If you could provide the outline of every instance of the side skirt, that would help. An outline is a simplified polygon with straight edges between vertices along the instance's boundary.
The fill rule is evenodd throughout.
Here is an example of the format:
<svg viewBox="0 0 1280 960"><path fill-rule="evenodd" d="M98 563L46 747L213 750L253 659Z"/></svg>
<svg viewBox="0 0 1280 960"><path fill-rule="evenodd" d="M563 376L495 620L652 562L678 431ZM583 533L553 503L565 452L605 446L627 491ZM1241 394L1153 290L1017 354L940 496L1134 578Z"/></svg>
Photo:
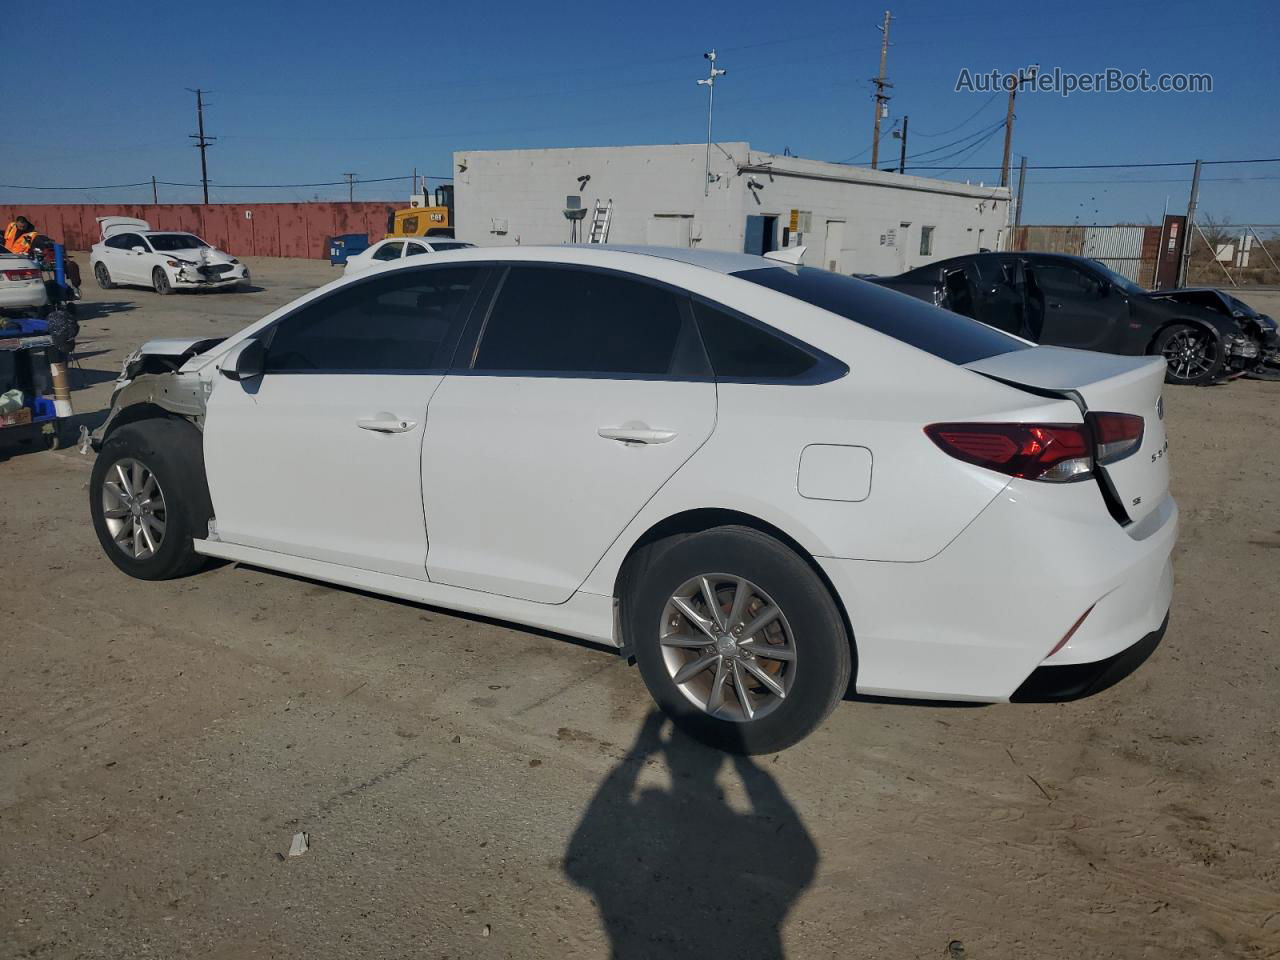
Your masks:
<svg viewBox="0 0 1280 960"><path fill-rule="evenodd" d="M502 620L560 633L615 649L613 597L577 592L562 604L544 604L320 561L219 541L195 539L194 548L198 554L247 564L405 600Z"/></svg>

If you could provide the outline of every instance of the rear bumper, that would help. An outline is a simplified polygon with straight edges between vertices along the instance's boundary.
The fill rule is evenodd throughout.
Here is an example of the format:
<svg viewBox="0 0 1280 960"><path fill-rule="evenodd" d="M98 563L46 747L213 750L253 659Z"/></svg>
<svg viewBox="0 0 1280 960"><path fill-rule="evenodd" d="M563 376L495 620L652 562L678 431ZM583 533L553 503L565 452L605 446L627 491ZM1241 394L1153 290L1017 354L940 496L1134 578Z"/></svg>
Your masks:
<svg viewBox="0 0 1280 960"><path fill-rule="evenodd" d="M43 280L23 281L7 281L0 277L0 309L16 309L45 306L49 301L46 288Z"/></svg>
<svg viewBox="0 0 1280 960"><path fill-rule="evenodd" d="M1040 666L1023 682L1010 698L1011 702L1039 703L1072 701L1091 696L1115 685L1138 669L1162 641L1168 626L1168 613L1160 626L1130 647L1110 657L1096 662Z"/></svg>
<svg viewBox="0 0 1280 960"><path fill-rule="evenodd" d="M1013 481L954 541L933 558L916 564L818 559L842 599L853 629L857 658L856 688L861 693L899 697L997 702L1013 700L1040 668L1083 668L1044 676L1062 677L1108 669L1108 664L1161 630L1170 608L1173 588L1172 552L1178 528L1177 507L1168 497L1139 524L1123 528L1110 518L1096 483L1058 485ZM1077 621L1081 621L1068 642L1055 650Z"/></svg>

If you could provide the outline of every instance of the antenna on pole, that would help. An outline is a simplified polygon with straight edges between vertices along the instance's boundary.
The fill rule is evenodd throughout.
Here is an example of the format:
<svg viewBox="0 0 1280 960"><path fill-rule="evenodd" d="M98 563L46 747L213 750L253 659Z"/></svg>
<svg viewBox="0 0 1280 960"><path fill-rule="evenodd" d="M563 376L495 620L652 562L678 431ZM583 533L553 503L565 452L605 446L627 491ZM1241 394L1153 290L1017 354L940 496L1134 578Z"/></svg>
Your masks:
<svg viewBox="0 0 1280 960"><path fill-rule="evenodd" d="M353 202L354 190L354 185L355 179L358 175L356 172L343 173L344 178L347 180L349 189L349 202Z"/></svg>
<svg viewBox="0 0 1280 960"><path fill-rule="evenodd" d="M196 93L197 102L197 111L198 133L188 137L197 141L194 145L200 150L201 164L201 177L203 192L203 203L207 205L209 201L206 151L208 146L218 138L214 137L207 137L204 132L203 113L204 105L203 94L208 91L198 88L186 88L190 92Z"/></svg>
<svg viewBox="0 0 1280 960"><path fill-rule="evenodd" d="M885 77L890 26L892 18L891 12L887 10L884 13L883 23L877 27L882 33L882 39L879 72L877 77L873 79L876 89L874 100L875 107L871 164L872 169L878 169L878 158L881 121L887 116L889 95L885 93L885 89L894 85Z"/></svg>
<svg viewBox="0 0 1280 960"><path fill-rule="evenodd" d="M704 184L704 196L709 196L709 186L712 181L712 176L710 170L710 152L712 140L712 126L714 99L714 84L717 77L726 75L727 70L716 68L717 55L714 48L703 55L709 62L709 72L707 77L695 81L700 85L707 85L709 94L708 107L708 122Z"/></svg>

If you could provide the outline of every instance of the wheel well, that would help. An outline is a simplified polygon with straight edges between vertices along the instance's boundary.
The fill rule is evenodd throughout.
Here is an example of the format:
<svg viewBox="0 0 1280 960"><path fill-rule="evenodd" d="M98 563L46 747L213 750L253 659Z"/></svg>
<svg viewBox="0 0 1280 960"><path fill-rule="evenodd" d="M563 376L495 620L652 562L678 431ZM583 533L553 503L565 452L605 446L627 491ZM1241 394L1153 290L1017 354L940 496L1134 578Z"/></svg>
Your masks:
<svg viewBox="0 0 1280 960"><path fill-rule="evenodd" d="M102 438L103 444L120 427L146 420L158 419L177 420L190 423L188 419L166 410L156 404L148 403L137 403L123 408L109 423Z"/></svg>
<svg viewBox="0 0 1280 960"><path fill-rule="evenodd" d="M746 526L774 538L786 546L806 563L824 585L838 610L849 640L854 662L854 677L857 669L857 650L853 628L842 598L825 572L809 551L785 531L753 515L728 509L704 508L686 511L669 517L653 525L633 544L620 567L615 581L613 595L616 603L621 604L629 583L629 579L643 569L643 562L649 547L667 538L698 533L722 526ZM620 637L624 653L627 649L626 637ZM619 632L623 620L618 618Z"/></svg>

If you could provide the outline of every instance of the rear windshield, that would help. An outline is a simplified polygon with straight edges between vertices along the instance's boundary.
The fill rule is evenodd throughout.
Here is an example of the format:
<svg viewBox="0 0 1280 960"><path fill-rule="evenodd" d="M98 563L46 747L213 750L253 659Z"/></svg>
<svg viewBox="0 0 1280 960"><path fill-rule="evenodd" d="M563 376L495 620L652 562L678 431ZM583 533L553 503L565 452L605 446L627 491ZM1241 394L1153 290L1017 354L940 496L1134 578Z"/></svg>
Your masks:
<svg viewBox="0 0 1280 960"><path fill-rule="evenodd" d="M767 267L738 272L732 275L787 295L844 317L950 362L962 364L1026 348L1027 344L1002 332L971 319L877 285L817 268Z"/></svg>
<svg viewBox="0 0 1280 960"><path fill-rule="evenodd" d="M208 246L205 242L193 235L184 233L174 234L153 234L147 236L154 250L158 252L165 252L188 249L196 249Z"/></svg>

